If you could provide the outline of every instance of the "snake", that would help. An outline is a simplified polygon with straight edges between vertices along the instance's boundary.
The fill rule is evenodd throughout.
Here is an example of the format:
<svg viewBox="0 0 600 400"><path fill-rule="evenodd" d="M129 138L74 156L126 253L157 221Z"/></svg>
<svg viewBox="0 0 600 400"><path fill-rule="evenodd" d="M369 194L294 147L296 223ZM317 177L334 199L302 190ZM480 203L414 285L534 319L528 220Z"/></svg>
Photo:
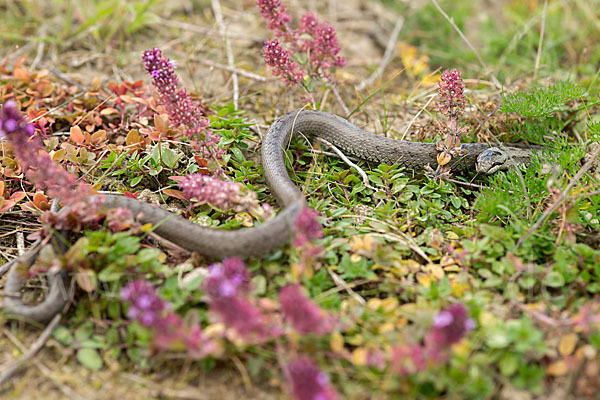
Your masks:
<svg viewBox="0 0 600 400"><path fill-rule="evenodd" d="M337 115L315 110L298 110L286 114L275 120L264 135L261 148L261 159L265 181L282 209L275 217L251 228L232 230L222 230L204 227L153 205L132 198L109 194L102 194L104 208L111 209L122 207L130 210L141 224L151 223L155 234L187 250L198 253L210 259L221 259L229 257L249 258L268 254L290 242L294 234L294 225L296 217L306 205L302 192L289 177L285 161L285 150L289 145L292 135L299 134L323 139L335 146L344 153L372 164L398 165L416 171L423 171L427 165L437 165L438 150L435 143L412 142L394 139L368 132ZM3 266L0 270L9 270L5 285L3 306L6 313L26 320L46 322L63 310L69 299L65 291L66 271L61 272L50 279L50 288L44 300L34 305L25 304L20 300L23 281L18 264L32 265L42 244L38 240L26 253ZM483 174L489 174L519 165L527 165L531 160L532 154L541 152L542 147L513 145L491 146L485 143L465 143L460 145L462 155L449 163L450 169L458 171L476 171Z"/></svg>

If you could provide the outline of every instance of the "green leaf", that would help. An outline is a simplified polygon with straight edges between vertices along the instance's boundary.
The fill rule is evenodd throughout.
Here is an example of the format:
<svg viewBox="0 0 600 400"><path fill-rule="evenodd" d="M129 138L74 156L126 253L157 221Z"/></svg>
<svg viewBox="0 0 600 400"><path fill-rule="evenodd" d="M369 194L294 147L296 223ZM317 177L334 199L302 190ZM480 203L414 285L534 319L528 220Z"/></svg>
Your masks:
<svg viewBox="0 0 600 400"><path fill-rule="evenodd" d="M102 282L113 282L118 280L123 276L124 272L117 267L113 265L109 265L109 266L98 273L98 280Z"/></svg>
<svg viewBox="0 0 600 400"><path fill-rule="evenodd" d="M96 350L91 348L83 348L77 351L77 358L80 363L87 368L91 370L99 370L103 366L103 362L100 356Z"/></svg>
<svg viewBox="0 0 600 400"><path fill-rule="evenodd" d="M66 346L70 345L73 341L73 336L67 328L60 326L53 331L53 335L55 339L59 341L61 344Z"/></svg>
<svg viewBox="0 0 600 400"><path fill-rule="evenodd" d="M520 361L520 357L512 353L507 353L500 359L498 364L500 371L504 376L509 377L514 374L517 370L519 366Z"/></svg>
<svg viewBox="0 0 600 400"><path fill-rule="evenodd" d="M107 312L109 317L114 320L118 320L121 319L121 302L119 301L109 301L107 308Z"/></svg>
<svg viewBox="0 0 600 400"><path fill-rule="evenodd" d="M376 275L370 270L369 264L366 258L361 257L359 261L353 262L349 254L344 254L340 263L339 268L342 278L346 279L365 278L371 278Z"/></svg>
<svg viewBox="0 0 600 400"><path fill-rule="evenodd" d="M489 333L486 342L489 347L497 349L506 348L510 343L510 337L508 333L503 329L497 328Z"/></svg>
<svg viewBox="0 0 600 400"><path fill-rule="evenodd" d="M133 178L129 181L129 184L131 187L135 187L138 183L139 184L142 179L143 179L143 175L139 175Z"/></svg>

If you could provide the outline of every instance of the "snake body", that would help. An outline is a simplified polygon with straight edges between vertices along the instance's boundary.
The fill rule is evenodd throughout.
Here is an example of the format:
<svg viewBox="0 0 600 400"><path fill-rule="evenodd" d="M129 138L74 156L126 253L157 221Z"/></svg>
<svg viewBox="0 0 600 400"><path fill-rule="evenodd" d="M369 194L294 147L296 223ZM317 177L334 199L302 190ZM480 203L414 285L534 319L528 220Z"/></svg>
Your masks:
<svg viewBox="0 0 600 400"><path fill-rule="evenodd" d="M438 152L435 143L424 143L400 141L372 134L337 116L325 112L302 110L286 114L276 120L270 127L263 140L261 153L264 176L272 193L283 209L275 218L252 228L228 231L202 227L184 218L176 216L153 205L122 196L102 195L107 209L122 207L130 209L142 224L151 223L156 234L190 251L194 251L211 258L217 259L235 256L245 258L269 253L289 242L294 232L294 220L304 205L303 194L288 176L283 151L288 145L293 134L299 133L324 139L348 154L372 163L396 164L419 171L427 165L435 166ZM500 149L477 143L473 144L461 144L463 157L452 162L451 167L456 170L475 170L485 173L507 168L511 165L528 162L533 150L515 146L507 146ZM20 295L22 282L14 262L5 284L4 308L7 312L24 318L43 322L51 319L56 313L61 311L68 299L58 284L53 284L46 300L36 305L26 305L21 302ZM40 249L33 248L20 259L32 262Z"/></svg>

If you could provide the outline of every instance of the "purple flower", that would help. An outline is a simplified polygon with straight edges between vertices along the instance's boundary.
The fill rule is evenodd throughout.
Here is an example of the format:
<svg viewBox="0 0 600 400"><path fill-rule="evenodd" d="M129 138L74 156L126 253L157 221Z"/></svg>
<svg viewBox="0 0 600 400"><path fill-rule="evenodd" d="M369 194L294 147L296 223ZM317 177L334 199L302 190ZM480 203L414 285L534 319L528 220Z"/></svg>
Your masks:
<svg viewBox="0 0 600 400"><path fill-rule="evenodd" d="M335 390L331 385L328 377L324 372L320 371L315 363L309 357L302 356L289 363L286 367L286 373L294 396L296 400L335 400L339 398Z"/></svg>
<svg viewBox="0 0 600 400"><path fill-rule="evenodd" d="M270 41L266 40L263 49L263 53L266 63L273 68L273 72L276 76L280 76L285 80L288 85L298 84L303 80L304 74L301 68L299 68L295 62L291 61L290 52L284 49L279 41Z"/></svg>
<svg viewBox="0 0 600 400"><path fill-rule="evenodd" d="M218 208L225 210L233 208L240 196L241 186L238 182L226 181L210 176L197 173L186 176L180 183L184 196L188 199L195 199L202 203L209 203Z"/></svg>
<svg viewBox="0 0 600 400"><path fill-rule="evenodd" d="M299 285L289 285L280 290L279 297L282 312L285 318L293 327L298 332L304 334L313 333L319 335L323 335L332 331L334 327L334 320L303 294Z"/></svg>
<svg viewBox="0 0 600 400"><path fill-rule="evenodd" d="M163 312L167 307L166 303L158 296L153 286L146 281L140 280L131 282L125 286L121 293L121 299L131 303L128 312L128 316L137 320L147 327L151 326L154 322L159 320Z"/></svg>
<svg viewBox="0 0 600 400"><path fill-rule="evenodd" d="M251 303L247 297L250 287L250 278L244 263L235 257L223 260L222 264L214 264L209 269L209 274L204 283L204 288L210 300L210 308L226 326L233 329L244 338L248 339L267 340L279 334L279 329L271 324L267 317L256 307Z"/></svg>
<svg viewBox="0 0 600 400"><path fill-rule="evenodd" d="M246 295L250 289L250 277L244 264L240 259L234 258L230 258L223 260L222 264L214 264L209 267L209 274L205 282L205 289L210 296L214 298L221 297L232 297L239 294Z"/></svg>
<svg viewBox="0 0 600 400"><path fill-rule="evenodd" d="M261 206L258 202L256 193L246 190L240 183L221 179L216 177L196 173L185 176L179 185L182 189L184 196L189 200L193 199L200 203L208 203L221 210L232 210L236 212L246 211L259 218L266 218L271 214L272 210L267 206Z"/></svg>
<svg viewBox="0 0 600 400"><path fill-rule="evenodd" d="M73 174L67 171L55 162L51 158L45 151L38 137L33 135L35 129L33 125L26 122L23 116L17 109L17 105L13 100L9 100L2 107L0 111L0 137L5 137L10 143L13 152L19 160L21 167L32 184L38 189L46 191L50 197L58 198L62 204L71 206L69 214L61 213L61 220L54 218L56 229L78 229L82 223L97 219L99 202L87 202L90 191L89 185L84 182L78 182L78 178Z"/></svg>
<svg viewBox="0 0 600 400"><path fill-rule="evenodd" d="M466 333L475 328L475 321L468 317L468 311L462 304L455 304L440 312L434 317L433 324L433 329L430 333L430 338L435 345L441 348L445 348L460 341L466 334Z"/></svg>
<svg viewBox="0 0 600 400"><path fill-rule="evenodd" d="M149 282L142 280L137 280L127 284L121 291L121 299L130 303L127 312L128 318L137 320L143 325L151 329L154 335L153 345L160 350L177 350L186 351L194 357L201 358L214 351L215 347L214 343L204 336L199 325L188 326L173 312L169 310L169 305L157 295L155 288Z"/></svg>
<svg viewBox="0 0 600 400"><path fill-rule="evenodd" d="M224 150L217 147L221 137L208 129L209 122L206 116L206 107L190 97L185 88L180 88L179 79L175 72L176 64L162 55L161 49L153 48L143 52L143 60L146 70L153 79L152 83L158 91L160 100L165 106L171 122L178 128L183 125L185 128L184 133L191 141L192 146L206 156L220 158Z"/></svg>

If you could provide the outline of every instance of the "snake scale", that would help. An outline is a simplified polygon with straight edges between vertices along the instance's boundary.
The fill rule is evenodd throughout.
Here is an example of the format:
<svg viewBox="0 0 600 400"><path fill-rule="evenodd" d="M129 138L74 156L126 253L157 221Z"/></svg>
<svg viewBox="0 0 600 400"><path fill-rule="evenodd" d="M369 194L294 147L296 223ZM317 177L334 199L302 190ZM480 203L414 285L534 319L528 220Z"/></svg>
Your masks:
<svg viewBox="0 0 600 400"><path fill-rule="evenodd" d="M156 206L123 196L104 195L104 204L108 209L120 207L129 208L142 224L152 223L156 234L190 251L194 251L210 258L218 259L234 256L245 258L269 253L289 242L292 236L295 218L304 205L303 194L288 176L283 151L288 145L292 135L298 133L324 139L337 147L345 153L372 163L398 164L409 169L422 171L428 164L435 167L437 152L435 143L424 143L400 141L369 133L340 117L321 111L300 110L283 115L272 124L263 139L261 156L265 179L271 191L283 209L276 217L253 228L227 231L202 227L184 218L176 216ZM63 309L68 299L63 280L66 276L65 271L50 279L51 288L44 301L35 305L24 305L21 300L22 279L16 267L17 263L31 264L36 258L40 246L38 242L27 253L5 265L2 269L11 268L5 284L4 308L6 312L25 319L46 322ZM512 165L527 163L532 152L540 151L540 147L506 146L495 148L487 144L462 144L463 154L460 159L453 161L451 165L454 170L476 170L483 173L491 173L501 169L506 169Z"/></svg>

